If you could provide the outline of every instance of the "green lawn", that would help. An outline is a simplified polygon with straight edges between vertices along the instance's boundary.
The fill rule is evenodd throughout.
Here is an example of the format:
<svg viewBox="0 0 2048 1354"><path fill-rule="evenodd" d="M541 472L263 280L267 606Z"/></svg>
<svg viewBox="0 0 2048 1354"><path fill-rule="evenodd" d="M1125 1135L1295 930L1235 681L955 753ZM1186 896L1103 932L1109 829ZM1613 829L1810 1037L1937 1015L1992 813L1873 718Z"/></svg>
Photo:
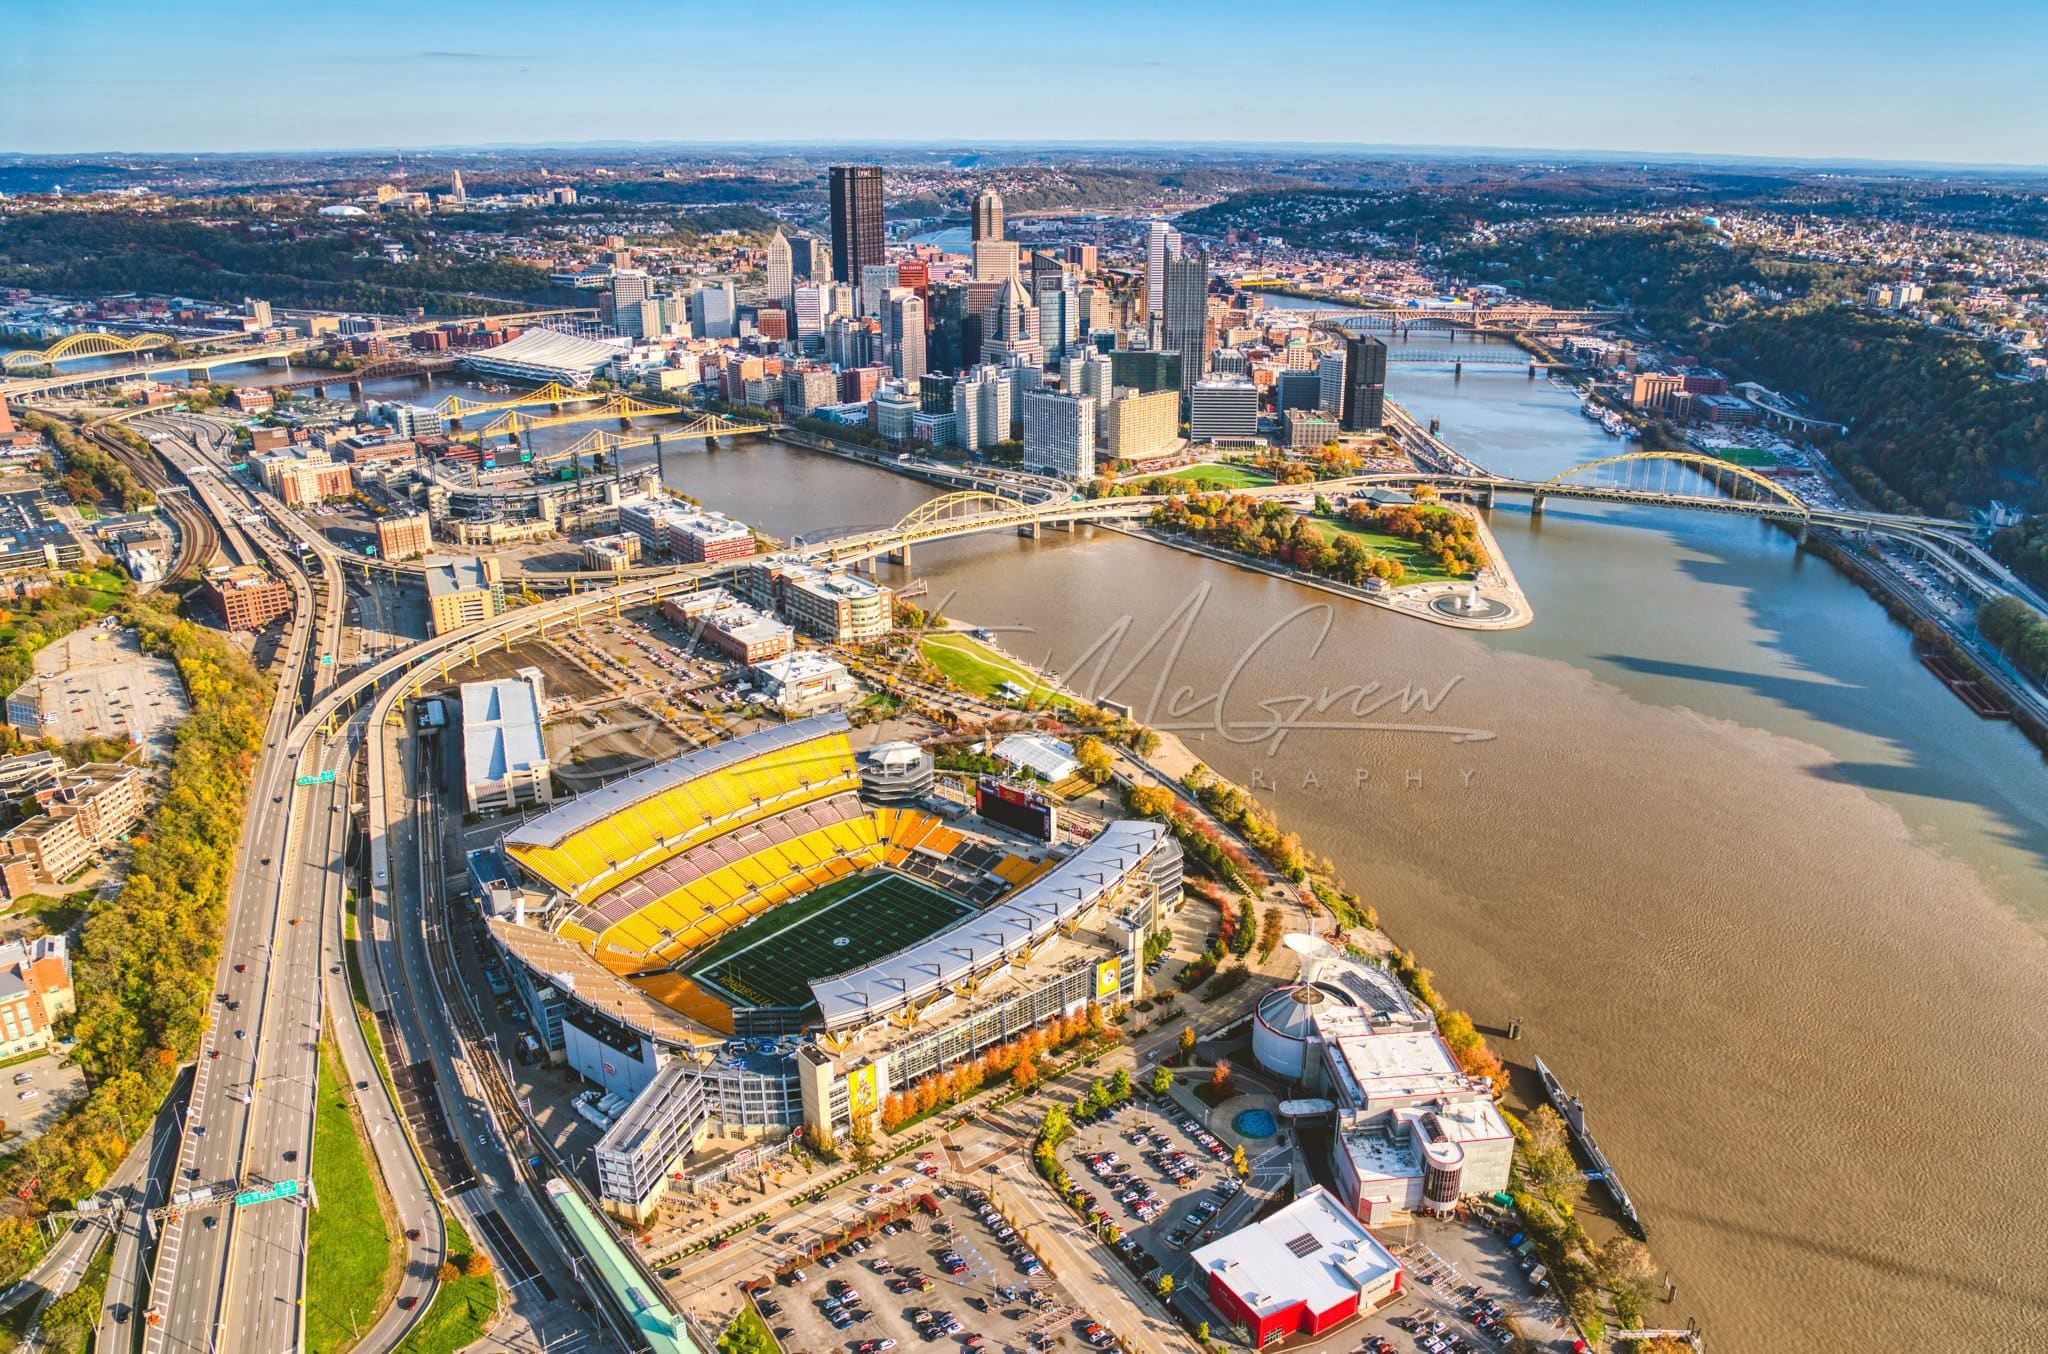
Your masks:
<svg viewBox="0 0 2048 1354"><path fill-rule="evenodd" d="M926 636L919 641L923 657L963 689L979 696L993 697L1005 681L1013 681L1030 692L1033 703L1064 703L1065 699L1031 673L970 636L956 632Z"/></svg>
<svg viewBox="0 0 2048 1354"><path fill-rule="evenodd" d="M1242 466L1212 463L1204 463L1174 470L1161 475L1141 475L1136 478L1142 480L1157 478L1207 482L1223 488L1239 488L1272 484L1271 477Z"/></svg>
<svg viewBox="0 0 2048 1354"><path fill-rule="evenodd" d="M453 1354L479 1341L498 1305L499 1296L494 1276L487 1273L473 1276L466 1275L440 1285L426 1313L398 1348L396 1354ZM448 1239L448 1257L457 1267L476 1248L453 1217L444 1218Z"/></svg>
<svg viewBox="0 0 2048 1354"><path fill-rule="evenodd" d="M851 890L827 886L831 896L819 905L816 894L776 907L736 929L686 972L693 980L731 995L740 1004L807 1009L814 1002L808 981L849 970L902 949L973 913L973 905L906 877L884 873L865 873L837 883L856 884Z"/></svg>
<svg viewBox="0 0 2048 1354"><path fill-rule="evenodd" d="M1391 559L1403 565L1405 574L1398 586L1455 581L1464 576L1446 573L1435 561L1422 553L1415 544L1402 538L1375 531L1329 517L1311 516L1314 524L1332 535L1348 535L1359 541L1368 551Z"/></svg>
<svg viewBox="0 0 2048 1354"><path fill-rule="evenodd" d="M94 896L92 890L83 890L60 898L37 894L25 894L15 899L9 909L14 915L33 916L39 919L46 931L57 933L68 931L86 912Z"/></svg>
<svg viewBox="0 0 2048 1354"><path fill-rule="evenodd" d="M312 1176L318 1202L309 1222L305 1321L307 1348L315 1354L330 1354L353 1343L357 1332L373 1325L383 1307L401 1259L380 1204L379 1185L349 1104L334 1047L324 1040L321 1046Z"/></svg>
<svg viewBox="0 0 2048 1354"><path fill-rule="evenodd" d="M1756 469L1778 467L1781 463L1780 458L1768 450L1735 446L1714 448L1711 453L1715 457L1741 467Z"/></svg>

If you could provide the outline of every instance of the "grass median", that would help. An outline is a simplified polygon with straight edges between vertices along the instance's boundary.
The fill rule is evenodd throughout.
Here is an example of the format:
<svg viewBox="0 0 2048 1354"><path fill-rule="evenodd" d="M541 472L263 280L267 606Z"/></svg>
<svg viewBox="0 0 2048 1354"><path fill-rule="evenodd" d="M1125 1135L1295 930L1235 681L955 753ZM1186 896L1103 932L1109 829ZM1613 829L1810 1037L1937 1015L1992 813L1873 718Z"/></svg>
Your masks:
<svg viewBox="0 0 2048 1354"><path fill-rule="evenodd" d="M444 1218L447 1235L448 1266L444 1266L443 1279L425 1315L397 1348L397 1354L453 1354L479 1341L489 1327L500 1300L495 1279L486 1266L479 1273L468 1273L476 1247L453 1217ZM451 1278L446 1271L450 1265L457 1273Z"/></svg>
<svg viewBox="0 0 2048 1354"><path fill-rule="evenodd" d="M334 1047L322 1040L315 1122L313 1180L318 1206L310 1217L306 1274L306 1342L310 1354L335 1354L350 1347L376 1320L394 1293L402 1257L370 1152L350 1104Z"/></svg>

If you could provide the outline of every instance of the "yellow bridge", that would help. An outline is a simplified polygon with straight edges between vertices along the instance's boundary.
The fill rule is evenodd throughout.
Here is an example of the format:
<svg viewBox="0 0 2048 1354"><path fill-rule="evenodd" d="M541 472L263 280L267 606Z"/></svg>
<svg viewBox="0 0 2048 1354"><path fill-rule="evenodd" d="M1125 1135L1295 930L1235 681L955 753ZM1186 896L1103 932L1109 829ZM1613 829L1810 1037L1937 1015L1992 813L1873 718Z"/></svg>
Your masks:
<svg viewBox="0 0 2048 1354"><path fill-rule="evenodd" d="M173 346L174 340L168 336L152 332L128 336L93 331L70 334L43 350L26 350L8 353L4 359L4 369L11 372L53 368L56 363L68 360L131 354Z"/></svg>
<svg viewBox="0 0 2048 1354"><path fill-rule="evenodd" d="M691 411L670 405L649 403L619 392L597 397L579 392L577 398L593 402L581 407L537 417L523 415L515 407L481 427L449 434L455 438L472 441L501 436L517 439L527 432L585 422L615 420L629 423L634 418L664 418L687 417ZM695 435L712 436L721 431L739 431L740 424L730 428L712 427ZM697 419L696 423L725 422L705 414ZM521 403L537 403L542 401L530 399Z"/></svg>

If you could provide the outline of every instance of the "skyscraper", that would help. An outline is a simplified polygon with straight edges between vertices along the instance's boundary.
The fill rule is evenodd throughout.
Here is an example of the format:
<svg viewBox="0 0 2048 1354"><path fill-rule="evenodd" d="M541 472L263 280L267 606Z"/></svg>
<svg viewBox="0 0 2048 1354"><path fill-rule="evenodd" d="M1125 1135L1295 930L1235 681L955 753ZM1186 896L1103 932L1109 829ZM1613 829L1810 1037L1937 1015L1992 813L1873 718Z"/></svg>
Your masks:
<svg viewBox="0 0 2048 1354"><path fill-rule="evenodd" d="M1162 348L1181 354L1181 390L1188 391L1207 374L1209 355L1206 258L1198 253L1168 255L1162 267L1163 286Z"/></svg>
<svg viewBox="0 0 2048 1354"><path fill-rule="evenodd" d="M778 228L768 244L766 266L766 292L768 301L788 307L793 303L794 261L790 242Z"/></svg>
<svg viewBox="0 0 2048 1354"><path fill-rule="evenodd" d="M1059 361L1065 354L1068 342L1077 335L1078 297L1070 298L1067 291L1064 268L1058 259L1042 251L1033 251L1030 262L1030 288L1038 316L1038 336L1046 361Z"/></svg>
<svg viewBox="0 0 2048 1354"><path fill-rule="evenodd" d="M1345 356L1342 348L1336 348L1324 354L1319 362L1320 388L1319 408L1323 413L1335 416L1340 414L1343 406L1344 388Z"/></svg>
<svg viewBox="0 0 2048 1354"><path fill-rule="evenodd" d="M998 239L975 241L972 246L972 275L978 281L993 282L1016 276L1018 269L1018 252L1016 243Z"/></svg>
<svg viewBox="0 0 2048 1354"><path fill-rule="evenodd" d="M1031 391L1022 397L1023 452L1022 461L1025 470L1046 472L1075 480L1092 478L1095 468L1095 430L1097 406L1093 399L1049 391Z"/></svg>
<svg viewBox="0 0 2048 1354"><path fill-rule="evenodd" d="M879 166L832 166L829 175L830 222L833 276L836 281L858 283L866 267L884 262L883 171Z"/></svg>
<svg viewBox="0 0 2048 1354"><path fill-rule="evenodd" d="M1345 431L1369 431L1379 429L1382 424L1387 353L1385 344L1375 336L1361 334L1346 336L1344 390L1340 424Z"/></svg>
<svg viewBox="0 0 2048 1354"><path fill-rule="evenodd" d="M1044 348L1037 338L1038 318L1030 297L1019 280L1013 277L1003 283L984 315L980 355L983 361L1007 365L1013 360L1042 369L1045 357Z"/></svg>
<svg viewBox="0 0 2048 1354"><path fill-rule="evenodd" d="M994 190L988 189L979 194L973 203L972 214L971 241L1003 240L1005 223L1003 198Z"/></svg>
<svg viewBox="0 0 2048 1354"><path fill-rule="evenodd" d="M1146 294L1148 312L1154 315L1162 314L1164 309L1165 277L1165 264L1169 255L1178 251L1180 243L1180 234L1160 220L1148 223L1146 247Z"/></svg>
<svg viewBox="0 0 2048 1354"><path fill-rule="evenodd" d="M824 252L818 241L807 235L798 235L790 238L788 242L791 253L793 277L798 280L819 280L825 270L819 266Z"/></svg>
<svg viewBox="0 0 2048 1354"><path fill-rule="evenodd" d="M894 374L903 378L921 378L926 372L926 331L924 302L912 288L891 288L886 295L884 309L884 329L889 363Z"/></svg>
<svg viewBox="0 0 2048 1354"><path fill-rule="evenodd" d="M466 192L460 169L452 170L450 197L459 202L466 201Z"/></svg>

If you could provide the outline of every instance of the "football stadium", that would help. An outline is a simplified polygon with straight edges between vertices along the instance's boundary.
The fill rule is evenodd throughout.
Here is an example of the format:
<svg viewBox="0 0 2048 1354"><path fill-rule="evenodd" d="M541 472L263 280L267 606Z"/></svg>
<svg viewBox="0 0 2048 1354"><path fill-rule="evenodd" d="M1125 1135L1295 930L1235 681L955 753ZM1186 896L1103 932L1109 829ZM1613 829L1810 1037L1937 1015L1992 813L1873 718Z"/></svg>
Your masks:
<svg viewBox="0 0 2048 1354"><path fill-rule="evenodd" d="M1038 792L1006 785L986 819L955 799L903 796L904 743L856 756L846 719L831 715L776 726L678 756L531 817L470 860L480 899L545 1057L571 1066L605 1092L591 1116L607 1128L597 1153L603 1200L622 1217L644 1218L706 1134L783 1139L799 1128L835 1137L872 1118L888 1093L1053 1019L1139 996L1144 940L1180 903L1181 852L1160 823L1111 821L1081 840L1060 840L1053 811L1017 813ZM1042 822L1051 838L1019 829Z"/></svg>

